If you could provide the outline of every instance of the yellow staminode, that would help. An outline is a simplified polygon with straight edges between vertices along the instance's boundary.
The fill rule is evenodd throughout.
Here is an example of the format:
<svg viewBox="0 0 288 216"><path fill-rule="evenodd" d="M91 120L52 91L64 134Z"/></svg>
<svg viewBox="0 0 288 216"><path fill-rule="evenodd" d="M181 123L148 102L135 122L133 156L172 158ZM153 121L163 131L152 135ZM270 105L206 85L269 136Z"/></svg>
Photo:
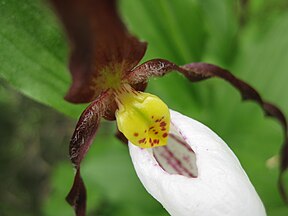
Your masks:
<svg viewBox="0 0 288 216"><path fill-rule="evenodd" d="M138 146L143 148L147 148L161 146L166 145L170 126L170 114L169 110L167 106L162 100L155 96L147 93L141 92L137 92L127 84L126 84L116 91L116 101L118 105L118 109L116 112L116 116L118 129L122 132L129 141Z"/></svg>

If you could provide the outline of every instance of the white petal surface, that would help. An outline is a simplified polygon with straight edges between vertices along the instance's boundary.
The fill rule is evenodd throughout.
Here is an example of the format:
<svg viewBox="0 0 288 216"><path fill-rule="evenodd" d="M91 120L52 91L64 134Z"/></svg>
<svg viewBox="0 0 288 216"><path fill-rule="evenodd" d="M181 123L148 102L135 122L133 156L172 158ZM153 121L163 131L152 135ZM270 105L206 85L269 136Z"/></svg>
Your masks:
<svg viewBox="0 0 288 216"><path fill-rule="evenodd" d="M171 110L171 118L172 128L170 132L174 134L177 133L192 149L195 153L196 157L196 163L191 173L195 174L196 178L178 174L169 170L155 158L155 149L164 147L159 147L152 149L142 149L129 143L130 154L138 176L148 192L163 205L166 210L173 216L258 216L266 215L264 207L257 193L239 162L237 158L225 143L212 131L204 125L192 119ZM177 145L173 147L173 141L169 137L168 145L172 146L171 149L177 148Z"/></svg>

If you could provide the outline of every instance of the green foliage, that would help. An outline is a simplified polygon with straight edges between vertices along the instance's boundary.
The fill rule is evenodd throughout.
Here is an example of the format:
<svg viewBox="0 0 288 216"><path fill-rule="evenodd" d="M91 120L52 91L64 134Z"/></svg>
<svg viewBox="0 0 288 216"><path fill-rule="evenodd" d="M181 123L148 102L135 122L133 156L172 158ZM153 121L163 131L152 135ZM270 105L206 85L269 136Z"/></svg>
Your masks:
<svg viewBox="0 0 288 216"><path fill-rule="evenodd" d="M70 80L66 67L66 58L67 52L65 40L56 20L52 13L42 1L30 0L24 2L20 2L16 0L11 1L1 1L0 10L1 17L0 22L0 48L1 52L0 59L0 76L6 80L18 90L37 101L53 107L66 114L75 117L81 110L84 106L78 106L72 105L62 99L66 92L69 86Z"/></svg>
<svg viewBox="0 0 288 216"><path fill-rule="evenodd" d="M257 88L264 97L278 105L288 114L287 80L288 56L288 6L285 0L278 0L269 3L263 0L249 1L252 3L243 6L240 1L184 0L156 1L122 0L119 5L124 19L133 33L150 44L144 60L160 57L182 64L197 61L205 61L225 67ZM282 138L281 128L274 121L265 119L259 108L255 104L249 103L241 104L239 95L232 87L220 80L211 80L192 85L179 74L171 74L166 77L150 80L148 91L158 95L172 108L203 122L219 134L235 152L261 197L269 215L287 215L288 209L281 200L276 185L279 165L267 166L267 160L278 154ZM50 106L65 114L76 117L84 107L70 104L64 101L63 97L69 86L70 80L66 67L67 57L67 47L63 34L54 16L44 3L36 0L19 1L12 0L0 2L0 50L0 76L18 90L37 101ZM87 183L89 199L88 208L91 213L101 215L139 215L166 215L161 206L149 196L139 182L132 167L127 149L112 137L112 133L107 135L104 127L83 164L83 175ZM43 206L44 215L53 215L56 210L63 215L71 215L71 208L65 203L64 198L71 184L73 173L67 160L57 166L52 177L51 193ZM103 125L111 130L111 124Z"/></svg>

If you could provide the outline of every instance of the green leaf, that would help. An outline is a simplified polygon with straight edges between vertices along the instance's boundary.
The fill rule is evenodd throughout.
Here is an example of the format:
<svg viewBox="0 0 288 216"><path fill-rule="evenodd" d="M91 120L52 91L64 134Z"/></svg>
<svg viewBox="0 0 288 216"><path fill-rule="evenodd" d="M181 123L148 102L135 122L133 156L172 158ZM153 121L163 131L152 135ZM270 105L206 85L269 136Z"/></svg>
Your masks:
<svg viewBox="0 0 288 216"><path fill-rule="evenodd" d="M200 60L203 53L203 47L205 40L205 33L203 29L203 20L200 11L200 7L197 1L190 1L186 0L179 4L178 0L166 1L162 0L156 1L150 0L146 1L134 0L122 0L120 5L122 13L131 31L149 43L148 50L145 59L149 59L159 57L168 59L178 63L183 64L191 59ZM185 42L189 40L189 44ZM194 53L190 51L194 49ZM187 22L188 19L191 22Z"/></svg>
<svg viewBox="0 0 288 216"><path fill-rule="evenodd" d="M271 167L267 165L268 160L279 154L280 148L283 140L281 128L275 121L266 119L257 105L250 103L242 104L238 95L232 88L224 85L223 81L217 81L213 83L214 92L214 102L209 109L210 118L206 118L205 123L211 126L232 148L240 160L261 198L266 208L269 215L288 214L288 209L281 199L277 187L277 183L279 163ZM263 97L267 100L276 104L283 109L284 113L288 114L287 104L288 100L287 96L288 88L286 82L288 79L287 71L288 45L286 37L288 30L288 12L284 13L279 13L277 17L273 15L273 18L265 29L261 28L262 20L253 19L246 26L241 35L239 48L239 52L235 59L235 63L230 66L231 71L234 71L238 76L247 81L258 89Z"/></svg>
<svg viewBox="0 0 288 216"><path fill-rule="evenodd" d="M0 78L2 78L21 92L37 101L53 107L66 114L74 117L78 115L83 106L69 104L63 98L70 84L70 76L66 68L66 60L67 50L65 41L53 14L51 12L48 7L44 7L43 1L27 0L25 3L14 0L9 1L1 1L0 10L1 17L0 22L0 48L2 51L0 57Z"/></svg>

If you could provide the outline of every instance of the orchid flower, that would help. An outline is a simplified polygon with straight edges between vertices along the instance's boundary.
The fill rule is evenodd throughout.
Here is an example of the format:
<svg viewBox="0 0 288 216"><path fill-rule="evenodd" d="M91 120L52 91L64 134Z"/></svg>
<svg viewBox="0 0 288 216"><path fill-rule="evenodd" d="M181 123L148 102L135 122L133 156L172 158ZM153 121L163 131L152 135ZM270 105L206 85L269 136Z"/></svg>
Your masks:
<svg viewBox="0 0 288 216"><path fill-rule="evenodd" d="M50 0L63 24L70 42L70 57L69 68L72 75L72 84L65 98L68 102L77 103L91 103L80 116L71 140L69 150L70 158L76 169L73 186L66 200L74 207L77 216L85 216L86 202L86 190L80 174L80 165L93 140L102 117L112 121L116 119L120 134L125 136L129 142L131 155L140 179L154 197L160 201L171 214L178 215L186 215L177 210L176 205L183 206L185 212L198 205L199 214L204 211L203 215L211 215L200 206L205 194L211 194L210 198L216 199L219 206L222 198L225 205L232 204L227 200L231 195L231 201L240 193L239 189L234 191L236 184L241 184L251 195L252 203L259 207L259 216L266 213L253 187L233 154L223 142L210 131L192 120L187 120L188 124L186 130L186 119L172 112L172 125L170 124L171 116L167 105L156 96L144 92L150 77L159 77L176 70L193 83L213 77L218 77L227 81L234 87L239 90L244 100L252 100L259 104L267 115L274 117L281 123L284 129L285 142L283 146L282 155L280 181L284 171L288 165L287 123L283 113L275 106L264 101L256 91L251 86L235 77L228 71L217 66L205 63L193 63L180 66L163 59L153 59L138 65L145 53L147 44L140 41L129 33L118 14L115 0ZM186 163L187 167L177 167L181 161L171 161L174 154L183 154L183 160L186 153L189 161L193 161L196 155L197 167L194 163ZM244 193L240 205L223 210L229 215L236 211L243 210L245 199L250 199ZM191 198L191 194L185 196L188 185L193 193L200 194L198 198L192 199L189 205L182 204L183 198ZM172 195L177 189L181 190L174 202L165 199L165 193L171 191ZM223 170L213 170L208 163L214 162L224 166ZM175 149L166 144L168 139L176 139L177 144ZM217 178L224 174L220 180L215 179L205 187L206 182L214 173ZM178 175L172 175L166 179L166 172L171 172L171 166ZM218 212L217 207L211 204L211 212ZM178 152L179 143L183 143L182 152ZM286 198L284 190L280 183L281 194ZM183 131L183 135L175 134L174 130ZM214 147L217 151L217 155L211 155ZM161 159L169 163L166 168ZM202 151L207 147L207 154ZM172 163L176 163L174 169ZM153 170L153 164L157 167ZM180 199L181 193L184 197ZM155 149L145 149L155 147Z"/></svg>

